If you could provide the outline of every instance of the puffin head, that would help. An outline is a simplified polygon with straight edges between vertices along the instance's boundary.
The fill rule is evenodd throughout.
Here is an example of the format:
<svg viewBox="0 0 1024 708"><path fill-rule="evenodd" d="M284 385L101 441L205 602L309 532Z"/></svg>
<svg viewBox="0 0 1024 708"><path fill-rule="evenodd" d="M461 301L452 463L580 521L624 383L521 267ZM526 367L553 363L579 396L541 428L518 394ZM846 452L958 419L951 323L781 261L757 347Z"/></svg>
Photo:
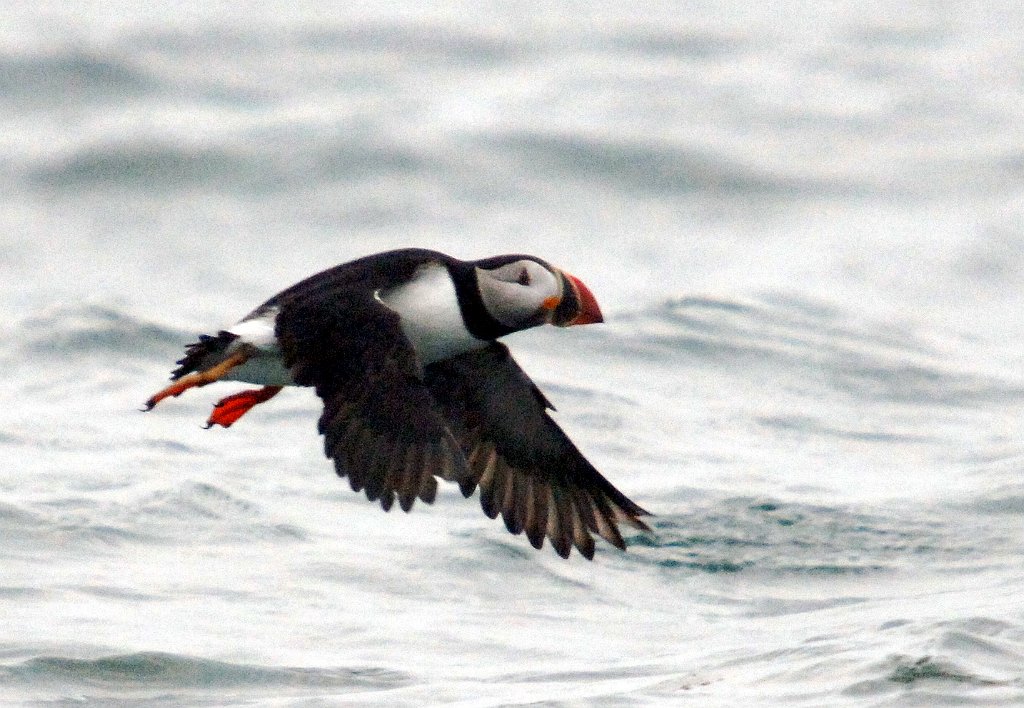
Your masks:
<svg viewBox="0 0 1024 708"><path fill-rule="evenodd" d="M516 331L544 324L551 324L562 327L603 322L603 317L597 301L589 289L576 277L539 259L529 256L502 256L477 262L475 266L477 286L483 306L491 317L510 331Z"/></svg>

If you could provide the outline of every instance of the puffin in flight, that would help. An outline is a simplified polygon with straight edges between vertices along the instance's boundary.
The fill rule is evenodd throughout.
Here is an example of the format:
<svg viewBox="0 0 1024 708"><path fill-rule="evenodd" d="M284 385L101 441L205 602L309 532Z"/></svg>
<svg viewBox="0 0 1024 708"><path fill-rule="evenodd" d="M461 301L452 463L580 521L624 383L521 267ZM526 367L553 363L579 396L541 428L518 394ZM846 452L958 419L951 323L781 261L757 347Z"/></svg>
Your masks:
<svg viewBox="0 0 1024 708"><path fill-rule="evenodd" d="M547 413L553 406L514 360L499 337L544 324L566 327L603 321L596 299L579 279L531 255L504 255L466 262L425 249L404 249L368 256L315 274L272 297L232 327L190 345L171 376L173 383L147 399L145 411L162 400L223 379L261 385L227 397L217 402L206 426L230 426L252 407L271 398L285 386L312 386L325 405L318 426L337 473L388 511L396 500L408 512L417 497L429 504L436 498L437 477L458 483L466 498L479 486L482 509L492 520L500 513L511 534L525 533L533 546L540 550L546 537L560 556L567 558L573 545L589 560L594 556L593 532L624 551L619 523L649 531L641 517L649 514L624 495L594 468Z"/></svg>

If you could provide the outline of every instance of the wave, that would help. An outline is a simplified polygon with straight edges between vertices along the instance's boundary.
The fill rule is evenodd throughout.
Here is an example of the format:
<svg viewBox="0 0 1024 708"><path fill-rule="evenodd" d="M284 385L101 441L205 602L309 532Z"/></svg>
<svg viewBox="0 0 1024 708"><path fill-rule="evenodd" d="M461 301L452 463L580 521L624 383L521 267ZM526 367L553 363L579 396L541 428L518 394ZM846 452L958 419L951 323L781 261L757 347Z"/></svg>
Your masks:
<svg viewBox="0 0 1024 708"><path fill-rule="evenodd" d="M736 497L688 508L685 512L660 514L651 520L654 534L631 536L627 562L653 566L673 574L707 573L711 574L754 573L784 576L820 576L898 573L925 562L936 568L979 562L992 549L980 531L975 535L960 535L964 528L977 525L967 518L956 535L951 535L947 527L918 516L897 518L875 511Z"/></svg>
<svg viewBox="0 0 1024 708"><path fill-rule="evenodd" d="M419 66L430 66L436 63L447 67L487 66L520 58L525 53L538 49L539 45L522 40L522 34L427 22L364 21L347 17L341 25L319 20L305 25L295 25L286 33L276 29L265 31L236 24L212 26L189 32L166 30L132 33L119 45L138 51L150 51L172 56L185 56L193 59L227 55L234 57L258 55L321 54L335 58L353 53L383 55L399 54Z"/></svg>
<svg viewBox="0 0 1024 708"><path fill-rule="evenodd" d="M656 30L645 28L632 28L631 31L622 31L612 34L598 35L594 40L598 48L622 54L634 60L637 55L651 57L666 57L685 60L700 60L717 59L736 54L749 48L751 44L751 40L738 34L730 34L725 32L701 31L695 28L690 30Z"/></svg>
<svg viewBox="0 0 1024 708"><path fill-rule="evenodd" d="M982 703L996 705L1017 705L1024 682L1020 669L1024 659L1024 630L1018 625L982 616L976 616L932 623L914 622L888 622L880 629L883 636L896 632L916 638L915 643L928 646L923 653L894 653L861 669L858 674L870 674L872 678L855 681L843 691L844 696L863 697L885 695L919 695L943 703L972 704L974 696Z"/></svg>
<svg viewBox="0 0 1024 708"><path fill-rule="evenodd" d="M412 680L408 674L377 667L286 667L224 662L193 656L159 652L135 652L87 659L52 655L35 656L16 663L0 666L0 681L6 685L38 687L59 684L67 690L82 691L99 696L143 690L159 690L165 698L165 692L203 690L222 691L226 688L259 692L284 689L347 690L389 690L408 685ZM217 693L222 701L224 693Z"/></svg>
<svg viewBox="0 0 1024 708"><path fill-rule="evenodd" d="M53 557L58 555L72 559L119 553L126 547L154 547L199 542L209 545L267 543L288 545L308 540L307 531L301 527L275 518L273 509L268 509L241 494L208 483L184 481L161 488L135 494L133 498L114 501L71 495L53 499L44 506L31 510L22 506L0 505L0 556L11 553L21 556Z"/></svg>
<svg viewBox="0 0 1024 708"><path fill-rule="evenodd" d="M167 86L157 78L138 68L124 56L73 50L39 55L0 55L0 102L17 103L23 106L48 106L58 104L62 106L77 102L98 102L122 100L127 97L156 94L166 90Z"/></svg>
<svg viewBox="0 0 1024 708"><path fill-rule="evenodd" d="M83 188L120 187L143 191L184 189L200 186L223 192L263 193L291 189L321 188L332 183L415 175L427 176L440 174L446 169L431 152L373 138L309 135L301 125L287 129L268 131L255 127L219 143L198 145L157 138L112 139L106 142L75 147L67 155L43 158L21 168L27 182L37 188L75 191Z"/></svg>
<svg viewBox="0 0 1024 708"><path fill-rule="evenodd" d="M834 178L820 179L804 176L789 176L757 167L754 161L742 162L705 148L700 149L628 138L522 130L493 136L480 136L478 142L510 158L527 163L529 173L534 175L547 173L561 180L567 177L600 183L632 193L647 194L683 194L703 192L731 196L862 196L883 191L868 184Z"/></svg>
<svg viewBox="0 0 1024 708"><path fill-rule="evenodd" d="M134 316L118 308L101 305L73 305L48 308L13 322L8 339L16 344L17 352L22 358L49 357L64 358L90 354L166 357L168 351L177 351L190 335Z"/></svg>
<svg viewBox="0 0 1024 708"><path fill-rule="evenodd" d="M980 371L965 370L960 363L949 362L938 349L895 324L867 321L841 308L814 301L768 295L754 301L688 297L671 300L641 312L621 317L617 329L597 336L603 345L620 348L627 355L682 364L687 367L711 367L745 375L755 371L777 382L784 381L789 389L809 393L825 389L855 400L955 407L973 407L996 403L1024 402L1024 382ZM765 417L762 422L767 426L788 427L807 423L801 416L787 419ZM869 437L888 434L875 431L833 430L839 437Z"/></svg>
<svg viewBox="0 0 1024 708"><path fill-rule="evenodd" d="M88 186L119 185L134 185L141 189L194 186L208 184L246 184L252 182L259 173L258 167L244 156L221 147L199 147L173 144L160 141L140 141L133 143L115 143L82 147L63 158L53 159L28 169L28 180L36 186L61 189L76 189Z"/></svg>
<svg viewBox="0 0 1024 708"><path fill-rule="evenodd" d="M154 535L177 544L184 533L193 538L203 538L210 543L252 542L265 541L288 543L306 541L307 535L303 529L292 524L276 522L273 517L261 504L240 494L206 482L183 482L171 487L152 492L117 510L126 523L132 523ZM182 525L182 519L188 519L187 530Z"/></svg>

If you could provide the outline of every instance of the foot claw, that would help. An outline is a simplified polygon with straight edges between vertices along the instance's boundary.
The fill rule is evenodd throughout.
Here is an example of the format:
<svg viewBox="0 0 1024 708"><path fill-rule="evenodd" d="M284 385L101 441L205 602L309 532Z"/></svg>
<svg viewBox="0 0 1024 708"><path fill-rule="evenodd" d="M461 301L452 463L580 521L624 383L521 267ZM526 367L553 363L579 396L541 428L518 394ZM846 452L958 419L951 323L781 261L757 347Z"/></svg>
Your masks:
<svg viewBox="0 0 1024 708"><path fill-rule="evenodd" d="M150 397L145 403L146 411L151 410L159 402L168 397L177 397L190 388L205 386L220 379L232 369L246 362L251 357L251 352L247 350L240 350L220 363L204 371L193 373L178 379L173 383Z"/></svg>

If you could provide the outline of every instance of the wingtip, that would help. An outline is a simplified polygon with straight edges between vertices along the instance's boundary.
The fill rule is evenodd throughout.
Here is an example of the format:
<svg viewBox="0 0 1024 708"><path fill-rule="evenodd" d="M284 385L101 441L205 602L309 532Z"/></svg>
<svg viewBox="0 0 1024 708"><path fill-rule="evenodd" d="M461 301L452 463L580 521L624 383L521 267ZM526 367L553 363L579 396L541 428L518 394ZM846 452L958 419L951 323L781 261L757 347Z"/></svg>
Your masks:
<svg viewBox="0 0 1024 708"><path fill-rule="evenodd" d="M551 541L552 546L560 557L564 559L568 559L570 555L572 546L568 538L552 538Z"/></svg>
<svg viewBox="0 0 1024 708"><path fill-rule="evenodd" d="M635 516L628 517L626 521L627 524L640 531L647 533L653 533L653 529L638 516L644 516L652 518L655 516L648 512L643 512L642 514Z"/></svg>

